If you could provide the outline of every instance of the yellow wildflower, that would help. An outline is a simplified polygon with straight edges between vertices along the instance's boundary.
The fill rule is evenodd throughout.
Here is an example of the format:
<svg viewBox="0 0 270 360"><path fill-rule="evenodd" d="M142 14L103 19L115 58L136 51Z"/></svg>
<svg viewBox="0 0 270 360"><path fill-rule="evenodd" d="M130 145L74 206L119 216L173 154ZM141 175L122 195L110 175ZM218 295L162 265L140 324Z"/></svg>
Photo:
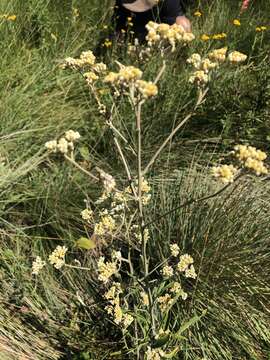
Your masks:
<svg viewBox="0 0 270 360"><path fill-rule="evenodd" d="M260 27L256 27L256 32L262 32L268 29L267 28L266 26L262 26Z"/></svg>
<svg viewBox="0 0 270 360"><path fill-rule="evenodd" d="M150 46L163 40L169 42L171 46L173 51L175 50L176 42L188 42L192 41L195 37L192 33L187 33L181 25L174 24L170 26L169 24L164 23L158 24L151 21L146 25L148 31L148 35L145 37L148 42L149 47Z"/></svg>
<svg viewBox="0 0 270 360"><path fill-rule="evenodd" d="M213 62L209 59L207 58L205 59L201 62L201 69L206 73L208 73L210 69L211 70L217 67L219 63Z"/></svg>
<svg viewBox="0 0 270 360"><path fill-rule="evenodd" d="M112 41L111 41L108 39L106 39L103 45L108 48L109 47L113 46L112 45Z"/></svg>
<svg viewBox="0 0 270 360"><path fill-rule="evenodd" d="M100 222L95 225L94 232L97 235L101 236L106 234L107 233L112 233L116 226L115 220L109 215L104 215L106 216L102 216Z"/></svg>
<svg viewBox="0 0 270 360"><path fill-rule="evenodd" d="M17 16L15 15L11 15L7 17L7 20L14 21L16 20Z"/></svg>
<svg viewBox="0 0 270 360"><path fill-rule="evenodd" d="M204 35L201 35L201 40L206 41L210 40L210 36L206 34L202 34Z"/></svg>
<svg viewBox="0 0 270 360"><path fill-rule="evenodd" d="M86 80L86 81L88 84L92 84L95 81L99 79L99 78L94 72L90 71L90 72L83 73L85 74L83 75Z"/></svg>
<svg viewBox="0 0 270 360"><path fill-rule="evenodd" d="M200 69L202 59L200 54L196 53L192 54L187 60L187 63L192 64L196 69Z"/></svg>
<svg viewBox="0 0 270 360"><path fill-rule="evenodd" d="M94 65L96 57L95 56L91 50L87 51L85 51L81 53L80 58L83 61L84 65Z"/></svg>
<svg viewBox="0 0 270 360"><path fill-rule="evenodd" d="M233 25L238 26L242 25L241 24L240 20L238 19L234 19L233 21Z"/></svg>
<svg viewBox="0 0 270 360"><path fill-rule="evenodd" d="M198 9L195 13L194 11L194 16L201 17L202 15L202 14Z"/></svg>
<svg viewBox="0 0 270 360"><path fill-rule="evenodd" d="M113 72L109 72L109 74L104 78L104 82L106 83L110 83L113 84L117 82L119 78L119 77L118 73Z"/></svg>
<svg viewBox="0 0 270 360"><path fill-rule="evenodd" d="M217 40L219 40L227 37L227 34L225 33L220 33L218 34L214 34L212 37L212 39Z"/></svg>

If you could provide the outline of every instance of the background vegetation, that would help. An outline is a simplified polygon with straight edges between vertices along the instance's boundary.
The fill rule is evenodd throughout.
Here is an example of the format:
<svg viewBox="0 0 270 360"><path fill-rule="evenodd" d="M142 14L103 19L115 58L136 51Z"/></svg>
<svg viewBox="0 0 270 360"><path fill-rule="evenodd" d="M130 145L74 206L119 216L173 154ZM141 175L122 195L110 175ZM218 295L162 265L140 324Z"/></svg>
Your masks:
<svg viewBox="0 0 270 360"><path fill-rule="evenodd" d="M111 151L111 141L85 85L78 76L60 70L59 65L64 57L78 55L82 50L95 49L108 34L106 27L110 23L111 2L96 0L61 1L37 0L1 0L0 14L16 15L15 21L0 16L0 118L0 322L0 359L106 359L121 358L121 333L106 318L102 311L103 305L97 288L91 278L74 271L59 273L53 270L35 280L31 277L31 264L36 254L48 254L58 244L73 247L76 240L85 233L80 214L86 197L95 197L95 190L85 177L61 161L53 162L45 158L43 147L45 142L71 128L82 133L81 149L82 159L90 168L84 149L88 146L96 155L96 160L106 169L121 178L120 166ZM205 104L177 137L151 174L156 200L150 211L161 212L171 208L188 197L205 194L219 186L209 178L208 169L210 164L223 157L233 143L249 143L269 151L270 127L270 21L268 1L256 0L240 18L242 26L234 26L232 20L239 17L239 1L194 1L188 11L197 39L191 49L183 49L173 56L160 85L161 89L158 98L147 105L144 116L144 152L148 159L160 140L169 134L174 123L188 112L194 96L192 87L187 84L188 71L184 62L187 55L195 50L201 53L226 45L249 55L248 63L234 72L225 72L212 84ZM193 254L199 270L197 282L191 288L192 298L183 304L179 304L174 321L179 324L184 320L207 309L207 313L203 320L187 332L179 359L270 359L269 305L270 288L269 197L269 182L260 180L255 183L245 182L220 197L184 209L164 219L151 229L153 241L153 253L158 260L163 257L172 241ZM109 49L105 59L112 61L120 56L124 64L129 61L123 50ZM90 264L95 254L74 249L76 255L85 265ZM215 34L222 32L227 34L227 39L202 41L201 34ZM132 120L124 109L120 116L121 126L132 126ZM150 79L157 65L151 61L146 67ZM264 25L269 29L263 32L256 32L256 27ZM202 10L202 17L193 16L196 9Z"/></svg>

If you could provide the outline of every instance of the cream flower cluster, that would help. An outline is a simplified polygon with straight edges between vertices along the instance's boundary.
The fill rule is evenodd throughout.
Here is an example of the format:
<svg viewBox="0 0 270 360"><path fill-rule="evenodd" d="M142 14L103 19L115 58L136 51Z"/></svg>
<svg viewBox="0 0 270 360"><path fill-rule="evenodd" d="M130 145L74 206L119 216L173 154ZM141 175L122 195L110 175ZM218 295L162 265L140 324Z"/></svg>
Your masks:
<svg viewBox="0 0 270 360"><path fill-rule="evenodd" d="M234 51L230 53L229 52L228 59L231 63L236 64L243 62L245 62L247 58L247 55L246 55L242 53L237 51Z"/></svg>
<svg viewBox="0 0 270 360"><path fill-rule="evenodd" d="M148 82L144 80L137 80L135 84L135 86L143 98L147 99L156 96L158 93L158 88L154 83L150 81Z"/></svg>
<svg viewBox="0 0 270 360"><path fill-rule="evenodd" d="M194 259L189 255L187 254L185 254L180 256L179 262L177 265L177 269L179 272L183 272L185 273L185 277L195 279L197 276L194 266L192 264L194 263Z"/></svg>
<svg viewBox="0 0 270 360"><path fill-rule="evenodd" d="M181 296L182 299L185 300L187 299L188 295L182 288L181 284L178 282L174 282L171 287L169 291L171 292L169 293L179 296Z"/></svg>
<svg viewBox="0 0 270 360"><path fill-rule="evenodd" d="M114 218L110 215L106 213L102 213L104 214L101 214L100 220L99 222L95 224L94 233L94 234L99 236L103 236L107 234L112 234L116 227L116 222Z"/></svg>
<svg viewBox="0 0 270 360"><path fill-rule="evenodd" d="M180 298L181 296L182 300L186 300L188 296L187 294L182 288L181 284L178 282L173 282L170 288L169 287L169 292L165 293L165 295L161 296L160 295L157 299L161 311L166 311L174 302L179 296Z"/></svg>
<svg viewBox="0 0 270 360"><path fill-rule="evenodd" d="M146 179L143 178L142 181L141 187L142 197L142 201L143 205L146 205L150 202L151 198L151 187ZM129 187L128 187L123 191L128 194L132 194L131 188ZM138 194L138 180L136 180L134 188L136 193Z"/></svg>
<svg viewBox="0 0 270 360"><path fill-rule="evenodd" d="M189 82L194 83L200 86L204 85L204 84L208 83L209 79L209 75L210 71L216 68L227 60L231 63L235 64L243 62L247 59L247 56L237 51L230 52L227 58L228 47L224 47L219 49L216 49L210 52L206 58L202 58L200 54L196 53L192 54L187 60L187 63L191 64L195 69L194 73L192 73L189 79Z"/></svg>
<svg viewBox="0 0 270 360"><path fill-rule="evenodd" d="M193 265L194 261L194 260L190 255L186 254L179 256L179 260L177 264L176 263L176 268L178 272L183 273L186 278L194 278L194 280L197 276ZM167 277L171 277L174 275L174 271L173 267L167 264L162 268L161 273L165 278ZM180 250L177 244L172 244L170 245L171 255L173 257L177 257L179 254Z"/></svg>
<svg viewBox="0 0 270 360"><path fill-rule="evenodd" d="M163 350L159 348L155 349L156 348L152 349L151 347L148 347L146 353L146 360L162 360L160 359L164 358L165 354Z"/></svg>
<svg viewBox="0 0 270 360"><path fill-rule="evenodd" d="M245 145L236 145L232 153L236 159L240 162L240 167L254 172L257 176L264 175L270 173L268 169L264 163L267 157L266 153L251 146ZM213 167L212 170L214 177L218 178L224 183L228 183L233 182L236 172L241 171L232 165L223 165L221 166Z"/></svg>
<svg viewBox="0 0 270 360"><path fill-rule="evenodd" d="M42 260L40 256L37 256L35 261L32 264L32 274L34 275L38 275L40 271L46 264L46 262Z"/></svg>
<svg viewBox="0 0 270 360"><path fill-rule="evenodd" d="M132 230L134 231L134 236L140 245L142 242L142 235L140 231L139 232L139 228L138 225L133 225L131 229ZM150 238L150 235L149 230L150 229L146 228L144 230L144 240L146 244Z"/></svg>
<svg viewBox="0 0 270 360"><path fill-rule="evenodd" d="M180 251L180 249L178 245L176 244L171 244L170 247L171 254L173 257L177 257L179 255Z"/></svg>
<svg viewBox="0 0 270 360"><path fill-rule="evenodd" d="M83 220L90 221L93 217L93 211L87 208L81 211L81 216Z"/></svg>
<svg viewBox="0 0 270 360"><path fill-rule="evenodd" d="M49 260L50 264L55 265L53 266L57 269L59 269L64 266L65 262L65 255L68 249L67 247L63 246L57 246L56 248L49 257Z"/></svg>
<svg viewBox="0 0 270 360"><path fill-rule="evenodd" d="M174 301L174 298L168 293L164 294L166 295L160 296L157 299L160 308L162 312L166 311L169 307L171 307Z"/></svg>
<svg viewBox="0 0 270 360"><path fill-rule="evenodd" d="M150 21L146 26L148 33L146 37L147 42L150 47L156 44L160 45L164 42L170 44L172 48L172 52L175 51L176 43L182 42L186 43L190 42L195 39L194 33L189 32L185 32L184 28L180 25L174 24L170 25L163 23L159 24L152 21Z"/></svg>
<svg viewBox="0 0 270 360"><path fill-rule="evenodd" d="M146 99L156 96L158 92L158 88L153 82L149 81L149 82L141 79L143 74L141 70L133 66L127 66L121 65L120 69L118 73L114 72L110 72L104 79L104 82L110 84L114 86L122 86L128 88L132 85L137 89L139 95Z"/></svg>
<svg viewBox="0 0 270 360"><path fill-rule="evenodd" d="M85 51L81 53L80 58L75 58L69 57L64 60L64 62L61 67L64 69L67 68L77 69L81 69L85 67L94 65L95 63L96 58L92 51L88 50L90 51Z"/></svg>
<svg viewBox="0 0 270 360"><path fill-rule="evenodd" d="M123 311L120 305L120 296L123 292L120 283L113 283L110 289L104 294L104 298L111 304L107 306L106 305L105 309L109 315L113 315L114 321L117 325L122 325L125 329L129 326L130 326L134 319L132 315L123 312Z"/></svg>
<svg viewBox="0 0 270 360"><path fill-rule="evenodd" d="M212 51L208 54L209 59L213 61L215 61L219 63L222 63L226 61L226 56L228 49L227 47L223 47L223 48L216 49Z"/></svg>
<svg viewBox="0 0 270 360"><path fill-rule="evenodd" d="M202 70L197 70L190 76L189 81L191 83L196 83L198 85L202 85L208 83L209 79L208 74L206 73Z"/></svg>
<svg viewBox="0 0 270 360"><path fill-rule="evenodd" d="M65 59L63 64L62 65L62 69L70 68L75 70L84 71L83 75L85 79L88 84L91 84L100 78L100 75L104 74L107 70L107 66L102 62L100 63L96 63L96 58L92 51L88 51L82 52L79 58L73 58L69 57Z"/></svg>
<svg viewBox="0 0 270 360"><path fill-rule="evenodd" d="M118 258L120 257L114 257L112 260L112 261L105 262L105 258L104 257L100 257L97 263L98 269L98 279L105 284L108 283L109 279L114 275L117 274L120 268L121 264L121 259Z"/></svg>
<svg viewBox="0 0 270 360"><path fill-rule="evenodd" d="M212 172L214 176L214 177L219 179L225 184L232 183L234 180L235 175L237 172L237 168L236 168L232 165L222 165L220 166L216 166L212 168Z"/></svg>
<svg viewBox="0 0 270 360"><path fill-rule="evenodd" d="M184 300L188 299L187 298L187 293L183 290L181 284L175 280L171 285L168 292L163 295L158 297L157 301L162 312L163 311L167 311L169 307L171 307L177 298L180 297ZM186 278L191 278L195 279L197 276L193 263L194 263L194 259L188 254L184 254L179 257L179 261L176 265L176 269L179 273L183 273ZM173 277L175 273L173 267L167 264L166 264L161 271L162 276L166 279ZM179 248L177 244L170 245L171 255L176 258L179 254Z"/></svg>
<svg viewBox="0 0 270 360"><path fill-rule="evenodd" d="M166 277L172 277L174 275L174 271L172 266L166 265L165 265L162 270L162 272L161 270L163 276Z"/></svg>
<svg viewBox="0 0 270 360"><path fill-rule="evenodd" d="M264 152L255 148L255 147L244 145L236 145L234 148L235 152L235 156L241 161L245 161L249 158L255 159L259 161L263 161L267 158L267 154Z"/></svg>
<svg viewBox="0 0 270 360"><path fill-rule="evenodd" d="M248 169L254 171L257 176L268 173L268 168L264 165L264 161L267 157L266 153L251 146L243 145L237 145L234 149L234 153L236 158L240 161L243 166Z"/></svg>
<svg viewBox="0 0 270 360"><path fill-rule="evenodd" d="M59 152L63 154L68 154L68 152L74 150L74 142L78 140L80 136L79 132L71 130L67 130L63 138L62 136L58 141L56 140L52 140L45 143L45 148L49 151L54 153Z"/></svg>
<svg viewBox="0 0 270 360"><path fill-rule="evenodd" d="M219 63L224 63L227 59L230 63L235 64L241 63L245 61L246 61L247 57L248 56L238 51L234 51L230 52L227 56L228 47L224 47L219 49L214 50L208 54L208 56L211 60L216 61Z"/></svg>
<svg viewBox="0 0 270 360"><path fill-rule="evenodd" d="M215 62L213 62L208 58L202 59L201 55L197 53L193 53L187 60L187 63L192 64L195 69L205 71L203 72L208 73L210 69L211 70L217 67L219 65Z"/></svg>
<svg viewBox="0 0 270 360"><path fill-rule="evenodd" d="M116 182L113 176L107 173L100 169L98 169L100 178L101 180L102 181L106 196L112 192L115 188L116 186Z"/></svg>
<svg viewBox="0 0 270 360"><path fill-rule="evenodd" d="M205 58L203 59L200 54L196 53L194 53L187 59L187 63L191 64L196 70L189 78L189 82L194 83L201 85L206 84L209 80L209 78L208 73L219 65L218 64L217 62L212 62L209 58Z"/></svg>
<svg viewBox="0 0 270 360"><path fill-rule="evenodd" d="M149 306L149 298L146 292L141 292L141 299L144 306Z"/></svg>
<svg viewBox="0 0 270 360"><path fill-rule="evenodd" d="M121 67L118 73L114 72L110 72L104 79L104 83L109 83L115 85L120 85L129 86L131 82L132 83L133 83L137 80L141 79L142 75L143 74L141 70L133 66L125 66L121 65Z"/></svg>

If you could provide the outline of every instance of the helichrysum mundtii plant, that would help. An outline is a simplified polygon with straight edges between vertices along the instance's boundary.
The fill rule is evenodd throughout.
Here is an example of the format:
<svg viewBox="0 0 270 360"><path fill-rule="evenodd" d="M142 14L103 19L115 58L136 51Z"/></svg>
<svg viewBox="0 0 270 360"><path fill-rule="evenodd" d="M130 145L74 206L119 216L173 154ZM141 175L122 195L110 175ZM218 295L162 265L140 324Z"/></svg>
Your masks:
<svg viewBox="0 0 270 360"><path fill-rule="evenodd" d="M76 143L81 137L77 131L69 130L59 139L50 140L45 145L51 155L59 153L69 162L90 177L92 181L102 184L102 190L93 204L86 201L86 207L80 211L88 236L78 240L77 245L86 249L97 248L99 254L96 259L94 268L82 267L78 259L66 262L66 254L68 250L65 246L58 246L48 258L48 262L57 269L68 268L91 271L100 287L100 294L104 301L106 314L123 332L126 354L137 358L154 359L171 358L181 350L178 329L172 329L168 320L171 311L177 302L186 300L189 296L185 283L196 280L196 264L192 256L180 249L176 243L171 244L165 257L156 265L157 259L152 259L148 249L151 239L151 225L176 209L146 221L147 208L153 196L148 174L151 167L178 130L190 119L194 112L205 100L212 71L217 72L220 66L226 62L234 65L246 61L246 55L236 52L227 53L227 48L213 50L205 58L195 52L187 61L195 70L188 80L198 88L197 99L191 113L173 129L144 167L142 163L142 109L145 102L150 100L158 95L158 84L166 66L165 61L166 49L174 51L178 42L187 43L192 41L195 36L191 33L185 33L181 27L158 24L152 22L147 25L148 31L147 39L150 53L155 47L161 52L164 62L155 79L146 80L142 70L132 65L124 65L118 62L118 71L109 71L104 63L97 63L94 54L90 51L83 52L78 59L67 58L62 67L77 70L85 80L97 103L99 113L103 116L104 122L111 130L116 151L126 173L126 181L120 183L115 177L97 166L90 171L84 168L76 159ZM234 180L243 175L248 171L252 171L259 175L267 173L267 169L263 162L266 157L265 153L249 146L239 145L235 148L234 157L239 163L238 167L232 164L215 167L212 173L226 185L216 193L194 201L202 201L219 194ZM119 96L128 99L136 124L134 134L136 146L132 151L136 159L136 166L132 167L123 149L123 145L129 142L116 124ZM32 273L36 276L45 267L46 262L38 256L33 264ZM109 99L102 96L104 88L110 93ZM197 321L200 317L194 317L193 322ZM185 206L189 201L179 206Z"/></svg>

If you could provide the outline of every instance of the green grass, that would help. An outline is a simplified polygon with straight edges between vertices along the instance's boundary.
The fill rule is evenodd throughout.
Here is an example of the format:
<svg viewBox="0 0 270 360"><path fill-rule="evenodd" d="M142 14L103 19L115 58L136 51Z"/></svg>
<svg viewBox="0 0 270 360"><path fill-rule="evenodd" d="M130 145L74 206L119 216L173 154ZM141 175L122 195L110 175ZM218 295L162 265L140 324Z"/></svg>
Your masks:
<svg viewBox="0 0 270 360"><path fill-rule="evenodd" d="M32 0L25 2L13 0L0 2L0 14L17 14L16 22L0 19L1 70L0 75L0 158L0 215L0 357L4 359L22 358L31 359L111 359L111 353L122 349L121 333L104 315L98 287L94 280L76 271L64 271L60 276L57 271L51 270L43 274L35 281L31 276L31 264L36 254L47 256L57 244L66 244L85 266L92 266L96 255L73 249L74 242L86 233L79 214L86 198L96 199L96 187L89 184L89 180L60 159L52 160L44 157L43 146L45 142L60 135L69 128L79 130L82 135L81 145L91 149L91 159L122 179L121 167L111 150L112 142L90 95L82 80L78 75L63 71L58 67L64 57L77 55L82 51L96 46L103 31L102 26L108 24L110 10L102 11L110 2L80 0L71 2L53 1ZM254 32L256 26L265 25L270 28L269 9L266 1L256 1L249 11L241 17L241 28L233 27L231 20L238 17L238 2L201 2L189 10L198 39L191 48L183 49L172 56L160 84L159 97L147 105L144 111L144 163L149 159L162 139L169 134L174 123L184 117L190 110L194 101L194 89L187 83L188 71L183 59L192 52L206 53L211 49L226 45L249 54L248 64L234 72L221 71L220 77L211 85L207 101L177 136L151 173L156 199L148 213L160 213L172 208L187 198L208 193L218 186L208 177L208 167L223 155L230 145L239 142L249 142L263 149L269 149L270 124L269 120L270 90L269 30L262 34ZM269 181L252 183L244 182L229 196L227 191L219 198L185 208L152 226L154 262L158 262L168 251L168 243L177 241L183 250L192 252L199 270L197 284L186 284L192 294L185 304L177 304L172 325L176 328L192 315L208 310L204 318L185 333L180 359L268 359L270 351L269 316ZM119 127L125 132L133 127L133 119L129 114L127 105L123 104L122 111L119 115ZM229 35L225 41L201 42L198 35L225 32ZM147 78L151 79L161 61L155 57L144 67ZM204 12L199 20L192 15L197 7ZM110 59L112 68L117 55L115 51ZM79 10L79 17L74 17L74 8ZM129 59L123 54L123 63L129 63ZM130 160L135 160L127 153Z"/></svg>

